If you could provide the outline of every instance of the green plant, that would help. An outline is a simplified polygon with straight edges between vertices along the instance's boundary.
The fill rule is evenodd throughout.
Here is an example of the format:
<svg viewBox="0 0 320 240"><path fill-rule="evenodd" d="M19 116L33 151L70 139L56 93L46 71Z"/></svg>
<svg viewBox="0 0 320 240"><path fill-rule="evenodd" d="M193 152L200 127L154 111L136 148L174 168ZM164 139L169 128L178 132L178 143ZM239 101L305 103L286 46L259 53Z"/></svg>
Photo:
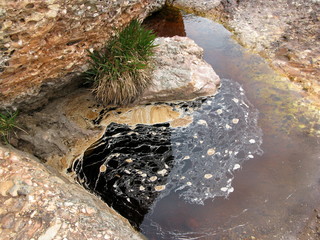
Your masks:
<svg viewBox="0 0 320 240"><path fill-rule="evenodd" d="M12 112L6 111L8 112L2 113L0 113L0 138L3 142L8 143L10 136L10 135L15 128L20 129L17 125L16 123L16 119L18 115L18 111Z"/></svg>
<svg viewBox="0 0 320 240"><path fill-rule="evenodd" d="M98 99L105 104L126 105L135 101L142 93L144 89L150 85L151 81L150 77L151 73L150 58L153 54L155 45L154 42L156 35L150 30L143 28L138 20L133 20L129 25L120 32L113 38L99 51L95 50L92 52L88 51L90 68L87 72L87 76L88 80L93 81L94 90L93 91Z"/></svg>

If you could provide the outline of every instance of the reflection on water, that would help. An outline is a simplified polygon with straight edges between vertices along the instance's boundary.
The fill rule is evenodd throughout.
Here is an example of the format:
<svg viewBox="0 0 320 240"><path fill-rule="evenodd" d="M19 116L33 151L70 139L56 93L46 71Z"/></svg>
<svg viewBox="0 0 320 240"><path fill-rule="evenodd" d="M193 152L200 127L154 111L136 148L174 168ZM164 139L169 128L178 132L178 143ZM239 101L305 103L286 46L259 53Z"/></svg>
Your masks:
<svg viewBox="0 0 320 240"><path fill-rule="evenodd" d="M205 49L205 59L210 63L221 78L227 78L235 80L241 83L250 102L259 109L259 124L262 128L264 133L262 147L264 154L244 163L240 171L234 173L233 187L234 191L226 198L217 198L213 201L209 199L205 201L203 205L191 204L182 199L179 191L173 192L157 201L150 212L146 215L141 227L144 234L150 239L209 239L296 239L313 209L318 206L320 197L320 137L319 109L311 105L308 101L301 97L299 90L284 78L274 73L261 58L248 52L231 39L231 34L220 25L204 18L189 15L184 17L186 34Z"/></svg>
<svg viewBox="0 0 320 240"><path fill-rule="evenodd" d="M262 135L261 130L257 125L258 112L247 99L241 86L234 81L222 79L222 85L219 93L214 96L187 102L160 104L156 106L168 105L183 118L189 117L194 120L185 126L173 127L175 121L159 124L127 124L114 123L109 124L103 137L90 147L81 158L76 161L73 168L77 174L79 182L96 194L130 221L134 227L138 228L151 207L163 198L175 193L186 202L203 205L205 200L221 196L226 197L235 190L232 186L233 174L235 170L239 169L244 161L262 153L260 146L262 142Z"/></svg>
<svg viewBox="0 0 320 240"><path fill-rule="evenodd" d="M260 147L262 140L262 135L261 130L257 125L257 121L258 113L248 101L242 88L239 84L227 79L221 79L222 85L219 93L212 97L203 99L202 104L192 111L193 122L187 127L177 128L173 128L171 135L172 150L175 161L173 168L168 179L167 187L168 191L166 194L170 194L174 191L180 198L189 203L200 204L204 204L205 200L214 198L218 196L226 197L235 190L232 186L233 172L241 167L243 161L253 158L257 154L262 154Z"/></svg>
<svg viewBox="0 0 320 240"><path fill-rule="evenodd" d="M144 21L144 25L149 28L151 28L156 32L157 36L161 37L164 36L168 37L172 37L176 35L182 36L186 36L183 19L182 13L174 8L168 7L168 6L150 16Z"/></svg>

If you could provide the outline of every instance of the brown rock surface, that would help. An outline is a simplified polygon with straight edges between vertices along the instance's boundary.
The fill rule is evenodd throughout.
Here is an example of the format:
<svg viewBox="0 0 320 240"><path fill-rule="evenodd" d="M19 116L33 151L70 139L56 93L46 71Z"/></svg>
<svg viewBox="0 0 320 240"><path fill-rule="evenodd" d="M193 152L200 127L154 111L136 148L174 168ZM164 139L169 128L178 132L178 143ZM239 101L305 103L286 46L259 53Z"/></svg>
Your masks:
<svg viewBox="0 0 320 240"><path fill-rule="evenodd" d="M164 5L165 0L142 0L100 1L96 0L88 1L83 0L77 1L47 0L9 1L1 0L0 5L0 108L11 107L34 109L40 107L47 102L49 97L54 97L56 92L63 90L66 86L78 81L77 74L86 70L87 50L93 48L99 48L114 33L114 29L120 28L135 18L143 18L149 13Z"/></svg>
<svg viewBox="0 0 320 240"><path fill-rule="evenodd" d="M15 146L32 154L50 165L63 172L93 143L102 136L106 127L112 122L134 125L139 123L148 124L171 122L175 125L185 125L190 123L193 119L180 119L185 117L167 105L143 105L117 109L110 106L104 107L95 100L89 89L80 89L64 97L58 98L52 101L42 110L25 113L21 113L18 120L18 125L25 131L17 131L17 139L11 141ZM144 102L191 99L205 95L213 95L216 91L220 80L210 65L201 58L203 50L190 39L183 37L162 38L155 58L154 85L141 97Z"/></svg>
<svg viewBox="0 0 320 240"><path fill-rule="evenodd" d="M119 239L144 239L144 237L133 229L126 220L109 207L99 199L76 184L71 183L67 180L61 177L55 172L49 170L41 164L34 157L18 151L0 146L0 238L4 240L11 239L37 239L42 240L57 239Z"/></svg>

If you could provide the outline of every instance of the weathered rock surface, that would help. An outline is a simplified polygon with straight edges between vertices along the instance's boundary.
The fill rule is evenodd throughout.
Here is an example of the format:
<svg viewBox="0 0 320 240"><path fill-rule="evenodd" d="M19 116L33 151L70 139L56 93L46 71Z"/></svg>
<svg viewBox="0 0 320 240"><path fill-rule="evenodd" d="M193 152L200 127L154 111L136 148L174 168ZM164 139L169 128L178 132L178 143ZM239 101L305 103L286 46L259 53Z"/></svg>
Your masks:
<svg viewBox="0 0 320 240"><path fill-rule="evenodd" d="M18 138L12 142L16 147L31 153L60 171L69 167L73 160L77 157L103 134L105 128L112 122L133 125L140 123L150 124L170 122L176 125L182 125L190 123L191 119L181 119L180 114L169 107L159 105L139 106L117 109L110 106L106 108L97 103L89 89L80 89L65 97L54 100L43 109L29 113L22 113L19 118L19 126L26 131L18 133ZM176 37L172 38L160 38L156 41L159 45L155 58L154 83L142 97L142 103L163 101L192 99L201 96L215 94L220 80L210 65L202 59L203 50L190 39L183 37Z"/></svg>
<svg viewBox="0 0 320 240"><path fill-rule="evenodd" d="M57 99L53 101L40 111L35 111L31 113L21 113L18 120L18 125L25 131L17 131L18 139L11 142L18 148L34 155L44 162L46 162L60 171L65 170L69 166L71 161L81 153L81 149L88 147L99 137L103 134L103 128L94 123L100 117L100 113L104 109L96 102L89 89L81 89L66 97Z"/></svg>
<svg viewBox="0 0 320 240"><path fill-rule="evenodd" d="M320 43L319 39L320 25L319 10L320 12L320 2L315 0L299 0L293 1L281 0L277 1L251 0L245 0L233 1L221 0L220 6L214 7L210 6L212 1L197 1L193 4L186 0L178 0L173 2L173 5L184 9L222 21L229 27L233 29L240 42L258 52L263 56L270 60L272 66L289 77L293 81L299 83L305 91L306 90L316 96L320 97Z"/></svg>
<svg viewBox="0 0 320 240"><path fill-rule="evenodd" d="M114 30L122 27L135 18L143 19L151 12L158 9L164 5L165 0L142 0L101 1L95 0L89 1L35 0L23 1L0 1L0 108L10 107L24 109L35 109L47 103L49 97L55 97L56 93L65 92L65 87L81 81L76 76L86 69L87 54L86 50L100 47L114 34Z"/></svg>
<svg viewBox="0 0 320 240"><path fill-rule="evenodd" d="M41 240L60 239L128 239L139 240L145 238L131 227L127 221L95 196L91 194L78 185L71 183L53 171L50 171L41 164L33 157L15 150L6 148L0 146L0 238L4 240L7 239L37 239Z"/></svg>
<svg viewBox="0 0 320 240"><path fill-rule="evenodd" d="M153 82L151 87L146 91L141 100L142 103L149 102L167 101L176 100L189 100L201 96L211 95L215 94L220 83L220 79L211 66L202 59L203 49L197 45L196 45L194 41L186 37L175 36L171 38L157 38L154 44L158 44L154 58Z"/></svg>
<svg viewBox="0 0 320 240"><path fill-rule="evenodd" d="M186 0L174 0L170 2L173 4L177 7L181 6L186 7L191 10L196 11L197 11L197 13L207 14L211 12L212 11L216 11L220 5L222 1L220 0L212 0L204 1Z"/></svg>

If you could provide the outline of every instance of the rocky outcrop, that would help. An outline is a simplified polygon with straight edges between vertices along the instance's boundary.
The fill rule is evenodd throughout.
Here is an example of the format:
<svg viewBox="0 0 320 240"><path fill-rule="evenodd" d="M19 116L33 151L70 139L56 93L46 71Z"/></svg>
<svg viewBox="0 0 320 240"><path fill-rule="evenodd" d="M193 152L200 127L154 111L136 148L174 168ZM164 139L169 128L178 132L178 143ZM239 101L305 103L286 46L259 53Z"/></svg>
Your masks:
<svg viewBox="0 0 320 240"><path fill-rule="evenodd" d="M114 34L114 30L122 27L135 18L142 19L165 4L165 0L142 0L101 1L95 0L90 1L34 0L23 1L0 1L0 108L12 107L24 110L37 108L48 102L49 98L73 91L65 87L81 83L81 79L77 76L86 69L87 54L86 50L93 48L96 49L100 47Z"/></svg>
<svg viewBox="0 0 320 240"><path fill-rule="evenodd" d="M204 1L184 0L172 0L171 3L172 4L176 7L181 7L185 8L189 10L195 11L200 14L209 14L213 12L216 12L221 4L222 1L220 0L212 0Z"/></svg>
<svg viewBox="0 0 320 240"><path fill-rule="evenodd" d="M243 44L270 60L271 65L276 69L287 76L293 81L298 83L302 88L315 96L320 97L320 83L319 79L320 71L320 43L319 39L320 25L319 10L320 12L320 2L317 0L301 0L291 1L283 0L275 1L253 0L221 0L219 5L213 8L212 3L220 1L195 1L191 4L189 0L175 0L173 5L223 22L236 33L235 37Z"/></svg>
<svg viewBox="0 0 320 240"><path fill-rule="evenodd" d="M24 131L18 132L18 138L12 142L16 147L31 153L60 171L64 171L78 157L83 153L83 149L87 148L101 136L108 125L113 122L131 125L141 123L150 124L171 122L175 125L182 125L190 123L191 119L181 119L180 113L167 106L137 106L119 109L111 106L104 107L95 100L90 89L80 89L65 97L54 100L43 109L29 113L22 113L19 118L19 125ZM171 38L159 38L156 43L159 44L154 60L153 84L144 94L140 103L193 99L200 96L216 94L220 80L210 65L202 59L203 50L190 39L185 37L175 37Z"/></svg>
<svg viewBox="0 0 320 240"><path fill-rule="evenodd" d="M0 220L4 229L0 233L1 237L11 236L16 239L23 235L29 239L33 237L41 239L65 237L69 239L81 239L88 235L94 239L141 239L141 236L133 231L126 221L96 198L77 185L62 179L54 172L57 170L70 179L74 177L67 173L71 168L73 161L81 156L83 152L101 137L104 133L106 128L114 123L125 124L131 126L142 123L147 125L161 123L173 126L186 126L193 121L192 117L183 117L181 112L166 104L152 104L125 108L105 107L97 102L91 93L90 89L79 89L73 93L54 100L40 110L20 114L18 124L24 131L16 132L17 138L12 140L12 144L36 156L50 168L56 169L51 172L29 155L15 152L9 149L0 148L0 178L5 180L0 183ZM202 49L191 40L187 38L176 37L172 39L163 38L158 40L159 45L154 66L158 73L153 80L158 81L162 75L166 75L166 80L161 80L163 84L167 81L174 81L158 89L159 95L156 91L157 81L145 96L149 96L148 101L167 98L174 99L190 99L202 95L211 95L215 93L219 78L210 66L201 59ZM169 64L173 64L176 67L170 70ZM150 93L153 88L152 99Z"/></svg>
<svg viewBox="0 0 320 240"><path fill-rule="evenodd" d="M197 45L190 38L176 36L171 38L157 38L155 42L158 45L154 59L153 81L151 86L142 97L141 103L178 100L189 100L201 96L211 95L215 94L220 83L220 79L213 69L212 66L203 60L203 49Z"/></svg>
<svg viewBox="0 0 320 240"><path fill-rule="evenodd" d="M233 12L233 16L230 24L236 31L241 42L248 46L253 47L255 51L259 52L271 60L271 64L277 69L288 76L292 80L299 83L304 89L320 97L320 82L319 78L320 72L320 44L319 40L320 24L319 12L320 10L320 1L310 1L300 0L291 2L283 0L274 3L267 1L247 1L240 1L239 6Z"/></svg>
<svg viewBox="0 0 320 240"><path fill-rule="evenodd" d="M12 149L6 149L0 146L0 239L37 239L41 240L58 239L124 239L141 240L145 238L131 227L127 220L122 217L95 196L91 194L77 184L71 183L54 171L49 170L39 163L37 159L31 156Z"/></svg>

